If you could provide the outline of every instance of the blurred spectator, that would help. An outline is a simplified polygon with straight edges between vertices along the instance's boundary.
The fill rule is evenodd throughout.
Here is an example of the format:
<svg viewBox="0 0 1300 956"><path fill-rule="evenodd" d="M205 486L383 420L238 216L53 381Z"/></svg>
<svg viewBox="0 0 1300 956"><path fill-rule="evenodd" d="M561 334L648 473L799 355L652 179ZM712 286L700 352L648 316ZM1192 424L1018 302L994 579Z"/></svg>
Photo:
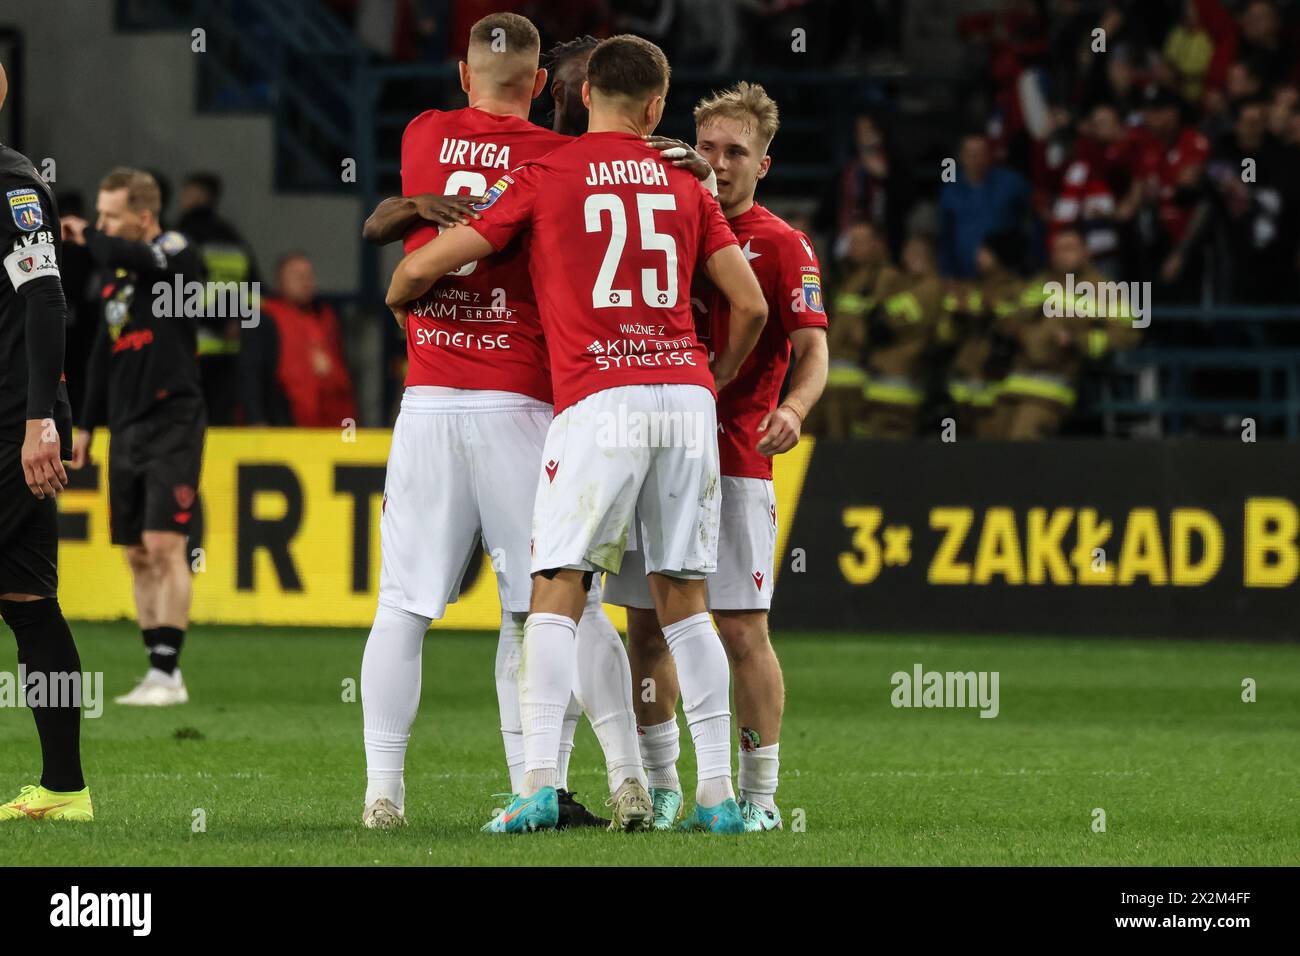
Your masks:
<svg viewBox="0 0 1300 956"><path fill-rule="evenodd" d="M194 244L205 264L209 281L215 283L250 283L260 281L251 248L234 226L219 216L217 210L222 191L222 180L212 172L194 172L186 176L179 196L180 214L178 229ZM199 322L198 341L200 369L210 425L227 426L235 423L238 400L238 357L240 345L240 321L238 317L226 318L214 316L215 310L206 310Z"/></svg>
<svg viewBox="0 0 1300 956"><path fill-rule="evenodd" d="M1241 17L1239 38L1235 54L1238 60L1251 63L1265 85L1272 85L1282 81L1296 69L1294 51L1286 48L1282 38L1282 22L1276 6L1267 0L1252 0L1246 7Z"/></svg>
<svg viewBox="0 0 1300 956"><path fill-rule="evenodd" d="M1043 439L1057 434L1076 401L1077 384L1085 361L1103 358L1118 350L1132 348L1141 333L1132 326L1133 303L1124 309L1110 310L1099 301L1102 284L1109 281L1091 265L1083 235L1073 228L1058 231L1051 244L1051 257L1047 270L1026 284L1018 306L998 319L994 331L1015 341L1016 352L1010 372L1000 385L992 433L1012 440Z"/></svg>
<svg viewBox="0 0 1300 956"><path fill-rule="evenodd" d="M1078 228L1085 236L1089 252L1098 268L1110 277L1121 275L1127 228L1135 215L1142 193L1132 173L1133 157L1132 145L1118 112L1112 104L1097 105L1080 127L1074 146L1074 157L1066 167L1050 213L1049 239L1063 228Z"/></svg>
<svg viewBox="0 0 1300 956"><path fill-rule="evenodd" d="M1147 92L1142 126L1134 135L1134 173L1140 182L1149 215L1146 219L1144 241L1160 264L1160 279L1167 284L1161 297L1165 300L1188 301L1199 294L1199 278L1182 270L1186 253L1184 242L1198 206L1204 200L1203 173L1209 150L1208 140L1195 127L1184 123L1181 114L1181 101L1169 90L1153 85ZM1126 279L1138 278L1127 274Z"/></svg>
<svg viewBox="0 0 1300 956"><path fill-rule="evenodd" d="M72 242L63 244L59 266L63 288L70 315L65 347L65 369L76 370L78 374L67 376L66 383L72 408L77 409L84 407L86 375L80 373L87 365L95 340L100 312L100 288L92 278L96 267L87 246ZM95 211L87 209L81 192L60 192L56 197L58 211L61 217L95 218Z"/></svg>
<svg viewBox="0 0 1300 956"><path fill-rule="evenodd" d="M868 336L868 321L877 304L875 292L883 271L891 265L888 249L879 231L869 222L861 221L848 225L838 245L843 251L835 257L830 289L828 327L829 370L825 392L809 416L806 426L807 433L834 439L844 439L861 435L864 427L866 373L864 363L864 353Z"/></svg>
<svg viewBox="0 0 1300 956"><path fill-rule="evenodd" d="M1010 356L994 332L995 324L1019 307L1024 281L1016 272L1023 255L1021 237L1013 233L999 233L988 236L977 251L976 260L979 280L960 284L951 297L956 346L947 374L948 395L953 403L958 437L997 437L994 429L996 396Z"/></svg>
<svg viewBox="0 0 1300 956"><path fill-rule="evenodd" d="M905 242L900 268L886 267L878 280L875 295L877 303L869 329L865 421L865 434L871 438L900 439L914 436L918 430L920 412L928 387L927 360L943 315L944 288L937 272L933 242L926 236L913 236Z"/></svg>
<svg viewBox="0 0 1300 956"><path fill-rule="evenodd" d="M989 141L983 134L968 134L961 142L956 181L945 184L941 192L940 265L944 274L958 278L970 278L976 275L975 253L988 234L995 232L1023 232L1029 209L1029 189L1024 177L1007 167L992 164Z"/></svg>
<svg viewBox="0 0 1300 956"><path fill-rule="evenodd" d="M351 379L343 356L340 328L333 308L318 299L314 267L304 253L285 254L277 265L276 296L261 300L262 322L246 332L241 358L241 392L247 424L338 428L346 419L357 420Z"/></svg>
<svg viewBox="0 0 1300 956"><path fill-rule="evenodd" d="M1186 103L1194 106L1200 103L1204 95L1207 77L1215 48L1214 40L1201 22L1197 3L1193 0L1183 0L1183 17L1170 32L1165 42L1163 52L1164 61L1172 76L1174 87Z"/></svg>
<svg viewBox="0 0 1300 956"><path fill-rule="evenodd" d="M905 176L895 172L896 163L891 154L879 121L865 112L855 119L853 154L830 181L818 208L814 222L818 232L837 237L852 223L866 221L874 225L888 245L891 254L896 254L902 245L906 218L910 199Z"/></svg>
<svg viewBox="0 0 1300 956"><path fill-rule="evenodd" d="M1229 289L1233 301L1263 303L1296 300L1295 255L1300 239L1300 182L1295 174L1300 167L1300 152L1278 140L1269 129L1269 102L1262 98L1239 103L1234 130L1215 144L1209 168L1209 178L1215 189L1231 271Z"/></svg>

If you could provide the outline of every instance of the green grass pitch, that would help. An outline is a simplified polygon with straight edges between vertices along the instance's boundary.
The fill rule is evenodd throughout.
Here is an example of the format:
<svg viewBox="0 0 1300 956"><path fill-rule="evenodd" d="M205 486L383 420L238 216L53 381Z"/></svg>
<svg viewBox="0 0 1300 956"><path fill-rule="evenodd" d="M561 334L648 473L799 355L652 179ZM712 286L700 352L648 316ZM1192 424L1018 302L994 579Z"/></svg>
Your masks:
<svg viewBox="0 0 1300 956"><path fill-rule="evenodd" d="M138 710L106 704L102 718L84 721L84 756L98 819L90 826L21 821L0 825L0 863L51 865L525 864L1271 865L1300 863L1300 646L1149 641L779 635L788 699L781 753L783 833L726 838L697 834L620 834L592 831L506 836L479 834L506 784L492 678L495 637L487 634L434 633L425 644L422 706L408 756L407 829L369 832L359 826L364 780L360 703L343 701L343 681L358 678L364 631L199 627L190 636L183 663L193 702L171 710ZM975 711L894 709L889 675L919 662L927 669L1000 672L1000 716L981 720ZM108 698L129 689L147 664L133 625L74 624L86 670L103 671ZM30 713L5 708L0 717L0 799L33 780L39 757ZM584 721L574 755L570 786L597 809L604 795L603 761ZM0 672L17 668L12 640L0 641ZM683 729L683 780L694 781L689 737ZM1249 676L1258 684L1258 702L1243 703L1241 684ZM1093 832L1094 808L1106 813L1106 833ZM196 810L206 815L206 832L193 832Z"/></svg>

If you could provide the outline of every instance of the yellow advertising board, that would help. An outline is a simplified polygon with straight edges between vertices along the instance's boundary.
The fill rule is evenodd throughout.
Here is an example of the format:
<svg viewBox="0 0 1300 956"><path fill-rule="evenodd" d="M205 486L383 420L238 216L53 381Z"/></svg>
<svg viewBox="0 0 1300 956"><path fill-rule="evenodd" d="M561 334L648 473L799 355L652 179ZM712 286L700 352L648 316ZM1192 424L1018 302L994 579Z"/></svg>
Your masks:
<svg viewBox="0 0 1300 956"><path fill-rule="evenodd" d="M379 519L390 434L388 430L216 429L208 430L200 492L203 508L202 538L191 554L195 572L192 622L272 625L369 626L374 616L380 565ZM69 618L98 620L135 617L130 578L122 552L109 542L107 491L107 432L98 432L92 450L92 463L60 501L60 600ZM486 555L469 569L461 596L434 627L498 629L501 617L491 562ZM782 553L810 452L809 441L780 458L776 481L781 533L777 554ZM520 480L531 481L536 463L521 463ZM621 609L608 608L618 627L624 624Z"/></svg>

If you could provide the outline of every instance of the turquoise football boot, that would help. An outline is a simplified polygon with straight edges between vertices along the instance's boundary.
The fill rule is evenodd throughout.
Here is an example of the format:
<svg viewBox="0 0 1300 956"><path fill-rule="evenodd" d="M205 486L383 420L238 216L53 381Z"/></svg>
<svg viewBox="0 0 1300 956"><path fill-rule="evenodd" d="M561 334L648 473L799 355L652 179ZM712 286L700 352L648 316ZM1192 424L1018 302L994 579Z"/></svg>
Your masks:
<svg viewBox="0 0 1300 956"><path fill-rule="evenodd" d="M482 832L501 833L519 833L550 829L556 829L559 818L558 794L554 787L543 787L528 798L513 794L505 809L481 828Z"/></svg>
<svg viewBox="0 0 1300 956"><path fill-rule="evenodd" d="M782 819L778 808L768 811L754 803L743 800L740 804L741 813L744 823L746 832L764 832L783 829Z"/></svg>
<svg viewBox="0 0 1300 956"><path fill-rule="evenodd" d="M735 798L729 798L714 807L702 807L697 805L692 813L681 825L682 830L701 830L712 833L723 834L740 834L745 832L745 823Z"/></svg>
<svg viewBox="0 0 1300 956"><path fill-rule="evenodd" d="M653 829L659 831L671 830L676 823L681 813L683 798L681 793L675 790L667 788L651 788L650 793L653 809Z"/></svg>

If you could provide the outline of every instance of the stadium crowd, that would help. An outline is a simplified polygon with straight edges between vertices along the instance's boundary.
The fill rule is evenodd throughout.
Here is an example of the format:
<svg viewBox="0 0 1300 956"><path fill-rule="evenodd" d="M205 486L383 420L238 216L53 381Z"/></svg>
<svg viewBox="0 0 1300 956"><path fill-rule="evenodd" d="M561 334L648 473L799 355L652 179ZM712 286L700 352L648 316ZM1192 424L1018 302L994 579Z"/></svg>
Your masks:
<svg viewBox="0 0 1300 956"><path fill-rule="evenodd" d="M781 197L781 213L812 236L824 263L833 362L827 395L806 425L810 433L837 438L933 435L954 424L965 436L1031 438L1054 435L1068 423L1090 372L1105 374L1114 354L1138 344L1289 345L1292 326L1155 324L1139 333L1127 312L1048 316L1045 286L1058 281L1150 283L1146 305L1300 305L1300 57L1300 4L1286 0L1012 0L959 18L963 131L930 129L937 141L920 149L896 135L902 110L895 97L860 113L845 139L851 146L818 197ZM317 296L310 260L290 250L278 261L263 308L273 321L252 332L228 321L203 328L199 342L212 424L333 425L357 410L337 315ZM903 4L894 2L696 3L647 0L641 3L520 3L541 29L543 40L632 29L662 43L675 65L736 73L752 63L772 63L795 22L843 24L826 69L866 75L879 63L904 70ZM454 60L482 4L444 0L332 0L327 4L385 59ZM221 180L208 172L186 176L171 224L199 244L213 281L259 279L249 244L217 212ZM69 341L74 363L89 349L88 322ZM1204 375L1198 384L1211 393L1222 384Z"/></svg>
<svg viewBox="0 0 1300 956"><path fill-rule="evenodd" d="M1212 303L1294 305L1300 302L1297 268L1300 245L1300 62L1293 54L1300 22L1296 4L1188 0L1184 2L1012 3L999 13L963 18L959 31L973 53L968 79L988 117L948 148L956 174L929 193L905 180L886 132L888 117L868 113L857 119L853 153L821 203L816 222L833 248L829 295L834 369L815 430L829 436L901 437L953 417L961 433L1028 439L1054 434L1070 415L1083 371L1146 337L1157 344L1182 345L1192 336L1212 335L1211 345L1240 344L1248 333L1235 328L1187 329L1158 322L1140 335L1124 315L1098 315L1085 322L1044 316L1045 284L1073 279L1150 284L1148 300L1160 306ZM1248 344L1286 344L1287 328L1277 322L1267 336L1256 332Z"/></svg>

